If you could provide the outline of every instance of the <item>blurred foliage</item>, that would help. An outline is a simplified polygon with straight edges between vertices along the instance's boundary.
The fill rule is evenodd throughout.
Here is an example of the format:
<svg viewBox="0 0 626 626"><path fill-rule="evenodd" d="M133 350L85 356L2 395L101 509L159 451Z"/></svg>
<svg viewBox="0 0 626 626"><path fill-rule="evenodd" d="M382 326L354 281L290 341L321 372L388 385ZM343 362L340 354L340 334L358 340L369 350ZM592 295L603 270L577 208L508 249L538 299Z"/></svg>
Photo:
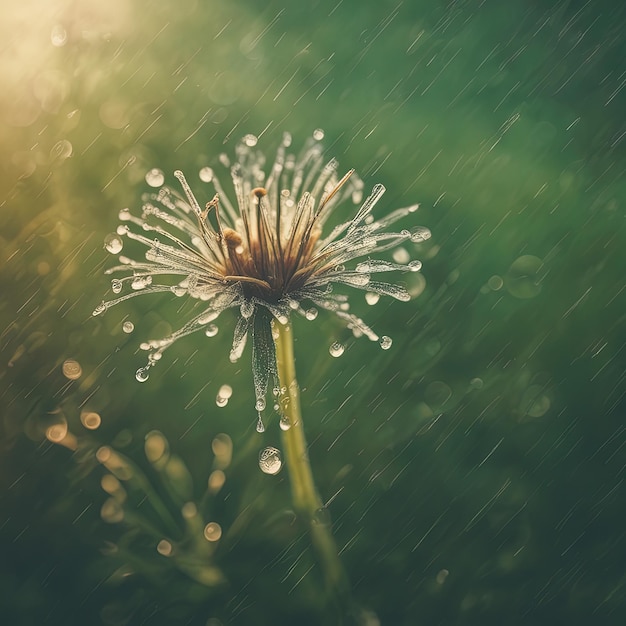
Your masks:
<svg viewBox="0 0 626 626"><path fill-rule="evenodd" d="M276 419L262 436L255 433L249 367L227 361L233 322L220 318L218 335L177 342L143 386L134 381L140 341L164 334L187 309L166 297L138 298L96 319L90 313L108 288L102 270L112 262L101 246L122 208L138 206L149 168L189 173L213 164L247 131L261 136L260 147L270 152L284 130L292 131L296 144L322 126L328 148L345 169L354 165L368 186L381 181L388 189L380 211L421 201L418 221L433 230L433 239L410 250L424 262L423 273L406 277L415 300L406 305L382 299L371 308L356 293L355 310L395 342L389 352L356 340L329 316L295 323L297 359L312 463L350 577L363 624L619 624L625 607L624 540L624 318L626 93L624 79L626 8L615 2L464 1L263 3L248 0L196 2L30 0L2 8L0 210L0 401L0 615L10 624L331 624L319 611L321 587L306 535L290 513L287 475L265 476L258 469L258 450L280 438ZM132 470L107 512L105 450L115 451ZM234 446L222 489L211 490L207 482L220 463L211 443L227 434ZM167 442L171 473L145 456L146 438L157 431ZM200 536L206 522L217 522L224 534L213 546ZM215 396L224 382L235 390L226 407L216 407ZM62 372L68 358L79 362L83 375L72 381ZM101 415L101 427L91 431L79 419L87 411ZM326 349L335 339L347 342L345 355L333 360ZM194 190L206 200L213 191L195 179ZM45 436L69 432L62 446ZM125 319L136 325L131 335L121 331Z"/></svg>

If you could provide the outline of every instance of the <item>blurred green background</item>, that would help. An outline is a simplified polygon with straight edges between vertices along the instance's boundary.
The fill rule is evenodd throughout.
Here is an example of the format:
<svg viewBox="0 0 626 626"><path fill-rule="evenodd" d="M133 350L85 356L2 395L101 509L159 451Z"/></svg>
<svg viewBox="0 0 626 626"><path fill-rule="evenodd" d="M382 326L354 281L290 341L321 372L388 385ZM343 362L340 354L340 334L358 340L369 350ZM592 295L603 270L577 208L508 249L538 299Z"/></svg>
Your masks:
<svg viewBox="0 0 626 626"><path fill-rule="evenodd" d="M352 308L395 343L387 352L365 340L355 341L336 319L322 313L314 323L295 320L296 350L311 460L364 624L621 624L626 606L624 367L626 144L626 7L615 1L470 0L259 2L248 1L24 0L1 10L0 180L0 620L7 624L188 624L205 626L332 623L321 611L321 582L306 535L290 515L287 472L267 477L258 468L259 449L280 443L276 419L262 436L255 432L249 353L235 366L227 358L234 321L225 314L215 337L193 336L171 347L146 384L136 383L133 372L146 362L138 344L178 326L191 307L163 296L138 298L94 319L90 314L110 287L102 270L115 261L102 249L122 207L139 208L148 169L184 170L203 202L213 193L196 175L247 132L262 136L258 146L270 155L286 129L298 147L318 127L324 128L328 155L357 170L368 187L380 181L388 188L377 214L420 201L416 222L433 230L430 242L406 249L424 263L422 274L405 277L415 300L368 305L356 291ZM190 541L197 520L220 524L220 541ZM103 465L108 446L124 456L113 469L128 493L126 501ZM215 397L223 383L234 389L227 406L217 407ZM336 339L348 345L342 358L331 358L327 348ZM206 491L209 476L224 469L223 488ZM169 447L169 456L144 450L147 434L149 442ZM83 425L89 412L102 418L98 429ZM133 321L134 332L123 333L122 322Z"/></svg>

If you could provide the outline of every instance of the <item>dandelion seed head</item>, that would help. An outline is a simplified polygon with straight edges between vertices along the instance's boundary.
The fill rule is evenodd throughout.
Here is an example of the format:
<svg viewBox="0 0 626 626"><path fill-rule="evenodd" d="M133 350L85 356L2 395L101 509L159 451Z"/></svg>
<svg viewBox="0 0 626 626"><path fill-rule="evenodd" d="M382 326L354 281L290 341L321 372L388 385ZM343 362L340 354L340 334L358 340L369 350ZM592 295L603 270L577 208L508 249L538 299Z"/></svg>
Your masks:
<svg viewBox="0 0 626 626"><path fill-rule="evenodd" d="M412 259L403 243L423 244L432 236L426 227L391 231L390 226L417 211L418 205L397 209L378 218L374 209L386 190L379 183L366 195L364 185L353 169L341 174L336 159L325 160L320 142L325 134L318 128L299 153L291 152L291 136L287 132L271 160L258 149L259 138L248 133L236 146L234 161L226 154L219 155L216 169L206 166L199 171L200 180L213 187L214 194L207 203L198 199L181 170L173 172L181 191L162 185L166 176L155 168L146 175L147 184L158 187L143 196L140 216L126 207L119 212L120 228L105 240L106 250L119 256L119 264L105 271L117 275L110 284L115 297L96 306L92 315L100 315L113 306L137 296L164 292L198 301L198 312L165 338L142 343L140 347L149 352L147 364L135 372L139 382L148 381L149 372L168 347L181 338L201 330L210 338L217 333L214 321L229 308L237 317L229 359L234 362L242 356L247 343L251 344L257 430L264 430L261 412L265 409L269 380L278 381L272 321L287 325L293 312L312 322L322 309L338 316L355 335L379 342L384 349L391 347L391 338L378 336L363 320L350 312L349 298L342 290L362 290L371 305L384 295L405 302L412 298L403 284L375 280L377 274L418 272L422 263ZM128 246L144 247L143 258L119 255ZM338 343L331 345L330 354L338 357L346 348ZM229 169L231 184L223 186L221 168ZM385 251L392 251L392 260L376 258ZM339 213L344 221L337 223Z"/></svg>

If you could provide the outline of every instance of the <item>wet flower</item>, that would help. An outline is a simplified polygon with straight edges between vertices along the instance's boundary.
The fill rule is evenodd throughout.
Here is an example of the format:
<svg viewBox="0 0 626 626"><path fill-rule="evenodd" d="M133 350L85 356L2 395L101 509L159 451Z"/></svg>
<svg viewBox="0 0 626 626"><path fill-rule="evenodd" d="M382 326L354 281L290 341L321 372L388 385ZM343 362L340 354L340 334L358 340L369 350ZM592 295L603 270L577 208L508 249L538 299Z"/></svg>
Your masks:
<svg viewBox="0 0 626 626"><path fill-rule="evenodd" d="M94 310L94 316L134 296L162 291L197 300L199 312L167 337L140 344L148 353L148 364L137 371L137 380L146 381L151 367L160 359L164 351L178 339L204 329L208 336L215 334L214 320L227 309L236 309L237 316L230 358L234 363L242 355L248 336L252 345L252 361L256 410L264 410L270 378L277 385L276 353L272 332L272 318L285 325L294 312L312 321L320 308L331 312L344 320L355 336L364 336L386 348L392 344L388 337L380 338L362 319L351 313L348 298L341 290L345 286L406 301L411 297L403 285L375 280L371 276L392 271L419 271L420 261L400 263L370 257L406 241L422 242L431 236L427 229L388 231L388 227L418 209L418 205L398 209L376 220L371 213L386 189L377 183L368 197L361 203L363 184L351 169L339 179L336 160L324 161L318 131L298 155L288 152L292 138L286 133L273 161L267 168L264 155L256 149L257 138L248 134L236 147L236 161L231 166L225 154L220 157L223 165L230 168L235 202L225 193L215 173L207 167L200 171L201 180L212 183L216 193L202 208L181 171L174 172L185 195L166 187L145 196L140 218L124 208L119 214L123 224L105 242L105 248L117 255L123 248L123 237L146 246L145 260L137 261L120 254L120 263L105 273L121 276L112 280L112 291L120 296L102 303ZM333 214L353 217L324 229Z"/></svg>

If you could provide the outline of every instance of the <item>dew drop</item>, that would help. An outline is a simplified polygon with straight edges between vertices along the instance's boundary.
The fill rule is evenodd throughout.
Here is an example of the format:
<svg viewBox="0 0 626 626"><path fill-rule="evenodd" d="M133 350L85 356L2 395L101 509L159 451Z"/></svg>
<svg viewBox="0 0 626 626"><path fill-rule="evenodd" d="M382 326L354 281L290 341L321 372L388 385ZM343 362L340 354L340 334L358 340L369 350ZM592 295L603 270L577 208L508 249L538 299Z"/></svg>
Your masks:
<svg viewBox="0 0 626 626"><path fill-rule="evenodd" d="M309 308L305 313L305 318L310 321L312 321L316 319L318 315L318 310L314 308Z"/></svg>
<svg viewBox="0 0 626 626"><path fill-rule="evenodd" d="M259 412L256 426L256 430L258 433L262 433L265 431L265 427L262 418L261 414Z"/></svg>
<svg viewBox="0 0 626 626"><path fill-rule="evenodd" d="M266 447L259 453L259 467L265 474L273 475L277 474L282 468L282 460L280 451L274 447Z"/></svg>
<svg viewBox="0 0 626 626"><path fill-rule="evenodd" d="M431 232L428 228L424 227L418 227L411 232L410 238L412 242L417 243L421 243L426 241L431 238Z"/></svg>
<svg viewBox="0 0 626 626"><path fill-rule="evenodd" d="M149 366L148 366L137 369L135 377L137 381L140 382L145 382L148 380L149 376L148 369L149 371Z"/></svg>
<svg viewBox="0 0 626 626"><path fill-rule="evenodd" d="M202 167L199 172L199 176L200 180L206 183L212 182L213 178L213 172L212 168L208 167Z"/></svg>
<svg viewBox="0 0 626 626"><path fill-rule="evenodd" d="M83 426L90 430L94 430L98 428L101 424L101 418L99 414L95 412L89 411L83 411L80 415L80 419Z"/></svg>
<svg viewBox="0 0 626 626"><path fill-rule="evenodd" d="M170 557L173 551L172 543L164 539L158 542L156 551L163 556Z"/></svg>
<svg viewBox="0 0 626 626"><path fill-rule="evenodd" d="M119 220L126 221L130 220L131 216L131 211L127 208L123 208L125 209L120 210L118 216Z"/></svg>
<svg viewBox="0 0 626 626"><path fill-rule="evenodd" d="M380 299L380 294L375 293L371 292L367 292L365 295L365 299L367 303L367 304L372 306L378 303Z"/></svg>
<svg viewBox="0 0 626 626"><path fill-rule="evenodd" d="M129 321L125 321L122 325L122 329L124 333L129 334L133 332L134 330L134 326L133 322Z"/></svg>
<svg viewBox="0 0 626 626"><path fill-rule="evenodd" d="M417 272L421 270L422 266L422 262L418 260L414 260L408 263L408 267L411 272Z"/></svg>
<svg viewBox="0 0 626 626"><path fill-rule="evenodd" d="M153 187L159 187L164 184L165 179L163 171L157 168L153 168L146 173L145 178L147 184Z"/></svg>
<svg viewBox="0 0 626 626"><path fill-rule="evenodd" d="M152 276L148 275L149 276L141 276L135 277L131 283L131 288L134 290L139 290L143 289L152 283Z"/></svg>
<svg viewBox="0 0 626 626"><path fill-rule="evenodd" d="M93 316L97 316L105 312L107 308L106 302L102 301L94 310L92 313Z"/></svg>
<svg viewBox="0 0 626 626"><path fill-rule="evenodd" d="M216 325L211 323L212 324L209 324L205 330L205 335L208 337L213 337L217 335L219 329Z"/></svg>
<svg viewBox="0 0 626 626"><path fill-rule="evenodd" d="M108 234L104 241L104 246L107 251L112 254L118 254L123 248L123 242L119 235L115 234Z"/></svg>
<svg viewBox="0 0 626 626"><path fill-rule="evenodd" d="M329 352L331 356L335 357L339 357L343 354L345 350L345 346L342 344L338 342L334 342L329 348Z"/></svg>
<svg viewBox="0 0 626 626"><path fill-rule="evenodd" d="M264 410L266 406L266 402L265 398L261 397L256 400L255 407L257 411L262 411Z"/></svg>
<svg viewBox="0 0 626 626"><path fill-rule="evenodd" d="M51 42L53 46L57 47L61 47L65 45L67 41L67 33L65 29L62 25L58 24L52 28L51 35Z"/></svg>
<svg viewBox="0 0 626 626"><path fill-rule="evenodd" d="M73 147L71 143L67 140L61 140L55 143L50 152L50 157L53 159L58 159L59 161L63 161L71 156L73 152Z"/></svg>
<svg viewBox="0 0 626 626"><path fill-rule="evenodd" d="M111 281L111 287L112 291L116 294L119 294L122 290L123 285L121 280L117 279L115 279Z"/></svg>
<svg viewBox="0 0 626 626"><path fill-rule="evenodd" d="M247 147L253 147L257 145L258 139L255 135L251 134L248 134L243 137L243 141Z"/></svg>
<svg viewBox="0 0 626 626"><path fill-rule="evenodd" d="M207 541L213 542L217 541L221 538L222 534L222 528L218 523L214 522L210 522L205 526L204 531L204 536Z"/></svg>
<svg viewBox="0 0 626 626"><path fill-rule="evenodd" d="M217 406L222 407L226 406L233 392L231 385L223 384L220 388L216 397L216 402Z"/></svg>
<svg viewBox="0 0 626 626"><path fill-rule="evenodd" d="M79 378L82 374L82 368L79 362L73 359L68 359L63 362L62 369L64 376L70 380L75 380Z"/></svg>
<svg viewBox="0 0 626 626"><path fill-rule="evenodd" d="M402 247L398 247L393 253L392 257L396 263L403 264L407 264L410 260L410 255L408 251Z"/></svg>
<svg viewBox="0 0 626 626"><path fill-rule="evenodd" d="M187 293L187 289L184 287L180 285L175 285L171 287L172 294L173 292L175 296L180 297L181 297Z"/></svg>
<svg viewBox="0 0 626 626"><path fill-rule="evenodd" d="M383 350L387 350L391 348L393 342L391 338L388 336L382 336L380 339L379 344L380 346Z"/></svg>
<svg viewBox="0 0 626 626"><path fill-rule="evenodd" d="M290 420L287 415L282 415L280 419L279 424L281 430L286 431L290 429L291 428L291 424Z"/></svg>
<svg viewBox="0 0 626 626"><path fill-rule="evenodd" d="M313 133L313 138L317 141L321 141L324 137L324 132L322 129L318 128Z"/></svg>

